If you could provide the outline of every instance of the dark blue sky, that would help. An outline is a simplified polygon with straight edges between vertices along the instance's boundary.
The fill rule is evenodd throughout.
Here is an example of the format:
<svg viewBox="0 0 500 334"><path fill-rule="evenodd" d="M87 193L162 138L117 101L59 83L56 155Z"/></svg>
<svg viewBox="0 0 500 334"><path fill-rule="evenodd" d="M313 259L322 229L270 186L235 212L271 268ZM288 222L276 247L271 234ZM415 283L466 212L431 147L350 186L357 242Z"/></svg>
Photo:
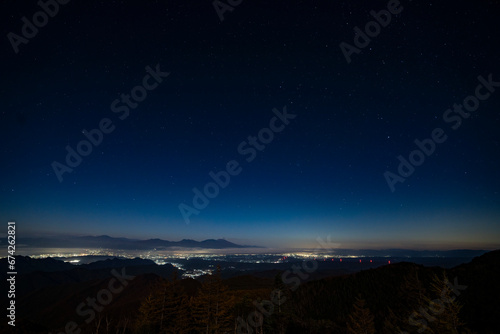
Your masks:
<svg viewBox="0 0 500 334"><path fill-rule="evenodd" d="M211 2L161 1L72 1L59 7L59 11L15 52L7 34L11 32L22 37L23 16L33 23L33 15L42 9L34 2L3 1L0 6L1 42L0 121L0 221L17 220L18 235L82 234L171 239L203 239L224 237L231 241L275 247L315 247L315 238L328 236L343 247L460 248L498 248L500 244L500 145L500 88L481 88L480 94L490 93L455 131L456 121L442 119L446 111L476 92L479 76L500 83L498 15L499 2L402 1L400 14L392 14L390 23L347 63L339 45L343 42L354 45L354 29L374 20L369 11L386 9L388 1L331 2L277 1L245 1L219 18ZM417 147L413 141L428 139L435 128L441 128L448 138L392 192L383 174L387 171L398 174L399 154L406 159ZM182 203L193 207L194 188L202 189L211 180L209 173L223 171L230 160L238 161L241 172L186 224L178 207ZM79 142L86 139L82 131L96 129L104 118L113 127L71 173L64 173L60 182L52 166L54 160L65 165L66 145L76 150ZM258 134L284 106L294 117L249 163L238 150L239 144ZM147 67L156 68L168 73L125 118L110 106L143 82ZM145 84L154 85L153 76Z"/></svg>

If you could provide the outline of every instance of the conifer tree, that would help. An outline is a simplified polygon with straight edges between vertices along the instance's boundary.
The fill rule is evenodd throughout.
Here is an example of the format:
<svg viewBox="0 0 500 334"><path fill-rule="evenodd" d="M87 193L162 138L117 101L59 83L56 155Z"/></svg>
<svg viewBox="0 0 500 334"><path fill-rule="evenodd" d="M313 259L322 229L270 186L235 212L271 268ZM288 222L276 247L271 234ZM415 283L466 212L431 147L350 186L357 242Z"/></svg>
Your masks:
<svg viewBox="0 0 500 334"><path fill-rule="evenodd" d="M161 314L162 318L160 329L160 333L175 334L183 334L188 333L189 315L188 299L183 290L177 277L177 271L173 271L172 280L166 286L163 297L164 301Z"/></svg>
<svg viewBox="0 0 500 334"><path fill-rule="evenodd" d="M374 317L370 311L366 306L365 300L360 297L356 297L356 300L354 304L354 309L351 315L349 315L347 325L348 329L348 333L353 334L375 334Z"/></svg>
<svg viewBox="0 0 500 334"><path fill-rule="evenodd" d="M402 333L403 332L400 326L401 324L405 324L405 319L401 319L401 317L395 314L393 310L389 307L387 310L387 315L385 319L384 320L382 332L384 334Z"/></svg>
<svg viewBox="0 0 500 334"><path fill-rule="evenodd" d="M419 276L419 268L412 267L408 274L404 278L404 282L402 286L403 290L401 294L407 298L411 307L417 308L425 303L425 297L427 292Z"/></svg>
<svg viewBox="0 0 500 334"><path fill-rule="evenodd" d="M139 310L138 327L140 332L147 333L174 333L181 334L188 333L189 315L188 299L183 290L177 277L177 271L174 271L171 281L163 280L159 283L155 289L155 293L151 294L141 305Z"/></svg>
<svg viewBox="0 0 500 334"><path fill-rule="evenodd" d="M221 277L221 269L218 265L215 273L206 277L200 289L198 296L194 299L192 313L196 324L196 328L200 333L213 334L221 334L230 330L233 324L233 320L231 316L232 299L227 292L227 288L223 283Z"/></svg>
<svg viewBox="0 0 500 334"><path fill-rule="evenodd" d="M444 271L442 278L434 274L431 286L436 298L434 299L426 298L427 304L428 312L434 316L436 320L429 323L430 330L436 333L457 334L459 333L464 324L459 318L459 314L462 306L458 301L456 296L450 287L452 285L449 281Z"/></svg>
<svg viewBox="0 0 500 334"><path fill-rule="evenodd" d="M284 334L286 332L288 321L291 316L291 308L292 302L290 289L284 284L280 274L275 276L273 288L272 299L273 299L274 309L268 320L265 322L269 325L265 328L271 330L272 333Z"/></svg>
<svg viewBox="0 0 500 334"><path fill-rule="evenodd" d="M155 325L156 319L159 313L158 310L157 299L151 293L141 304L139 310L139 314L137 322L137 331L140 333L152 333L156 331Z"/></svg>

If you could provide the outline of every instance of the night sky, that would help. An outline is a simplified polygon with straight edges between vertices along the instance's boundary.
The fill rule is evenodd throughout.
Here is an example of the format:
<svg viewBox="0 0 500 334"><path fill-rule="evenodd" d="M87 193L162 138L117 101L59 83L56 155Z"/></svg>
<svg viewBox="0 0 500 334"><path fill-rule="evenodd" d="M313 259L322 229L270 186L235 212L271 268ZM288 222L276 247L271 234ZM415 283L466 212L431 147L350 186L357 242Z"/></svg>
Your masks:
<svg viewBox="0 0 500 334"><path fill-rule="evenodd" d="M0 3L0 24L3 37L0 46L0 222L17 221L17 237L55 234L102 235L139 238L192 239L225 238L233 242L274 247L314 247L316 238L329 236L343 248L419 248L436 249L500 247L500 77L498 20L500 5L498 1L401 1L388 23L387 16L379 17L385 25L347 60L340 46L344 41L353 51L356 25L365 33L365 24L376 19L369 12L387 10L389 1L230 1L234 6L219 16L211 1L72 1L59 5L58 13L35 15L41 26L24 40L22 28L41 8L36 1L5 1ZM194 188L202 191L213 180L208 174L227 170L230 161L230 181L212 198L193 204ZM429 156L417 153L411 156L418 165L410 175L398 175L399 155L407 161L419 142L433 137L440 139ZM67 146L74 150L91 132L97 145L81 143L81 162L66 165ZM474 111L446 111L468 97ZM191 213L185 220L178 205ZM385 177L392 172L393 190Z"/></svg>

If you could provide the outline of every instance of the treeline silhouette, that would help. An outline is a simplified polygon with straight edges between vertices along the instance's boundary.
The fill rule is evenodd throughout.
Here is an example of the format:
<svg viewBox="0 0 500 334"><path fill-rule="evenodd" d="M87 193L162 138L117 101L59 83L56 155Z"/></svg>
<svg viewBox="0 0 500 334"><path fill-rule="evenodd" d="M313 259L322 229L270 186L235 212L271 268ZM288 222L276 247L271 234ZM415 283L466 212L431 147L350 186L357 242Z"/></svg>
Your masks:
<svg viewBox="0 0 500 334"><path fill-rule="evenodd" d="M82 323L75 334L94 333L144 334L148 333L211 334L238 333L320 334L337 333L498 333L498 324L500 288L500 251L494 251L475 258L472 262L449 269L422 266L411 263L398 263L343 276L330 277L297 285L290 283L290 275L285 283L280 273L271 281L252 276L243 276L222 280L220 266L211 274L198 280L180 279L175 271L167 279L149 274L137 276L121 294L90 323ZM65 327L58 326L59 330L50 328L35 316L36 310L18 319L15 333L66 333ZM60 294L59 308L53 309L61 312L68 294L66 290ZM5 332L13 330L6 327ZM95 290L102 286L97 284Z"/></svg>
<svg viewBox="0 0 500 334"><path fill-rule="evenodd" d="M471 333L460 315L462 304L454 293L454 282L449 280L444 270L433 270L406 263L398 266L396 271L380 280L381 276L377 270L362 272L352 277L339 277L312 282L302 285L294 292L292 287L285 285L278 274L270 294L275 293L273 301L256 296L252 296L247 292L231 292L220 277L220 270L205 279L196 295L190 296L184 292L177 279L162 282L157 288L155 293L148 296L141 306L135 329L136 333L177 333L181 334L200 333L214 334L231 333L347 333L357 334L419 332L438 333ZM458 288L463 290L464 286L459 283ZM278 294L283 302L276 300Z"/></svg>

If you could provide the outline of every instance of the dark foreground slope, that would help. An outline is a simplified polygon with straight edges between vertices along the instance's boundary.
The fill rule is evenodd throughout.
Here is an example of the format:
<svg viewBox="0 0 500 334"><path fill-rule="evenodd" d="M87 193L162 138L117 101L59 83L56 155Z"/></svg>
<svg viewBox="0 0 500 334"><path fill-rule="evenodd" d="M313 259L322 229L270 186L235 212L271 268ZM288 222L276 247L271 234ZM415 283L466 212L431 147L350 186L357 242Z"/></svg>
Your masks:
<svg viewBox="0 0 500 334"><path fill-rule="evenodd" d="M368 333L432 332L437 333L455 333L447 324L454 323L459 332L497 333L498 324L500 288L500 251L493 251L476 258L471 262L449 269L426 267L412 263L397 263L352 274L312 280L302 279L305 272L285 275L285 283L280 279L270 279L265 275L247 275L221 280L214 276L200 280L183 279L171 284L173 269L136 260L121 268L122 262L116 260L95 264L91 267L49 272L34 271L20 280L22 294L18 295L16 307L16 333L122 333L156 333L174 328L178 333L201 333L200 328L211 328L210 332L229 333L353 333L364 331ZM267 301L273 299L273 289L280 289L281 303L270 307ZM0 328L2 333L12 330L4 321ZM221 312L216 316L208 311L216 306ZM60 264L51 262L55 269L60 269ZM216 317L218 327L213 326Z"/></svg>
<svg viewBox="0 0 500 334"><path fill-rule="evenodd" d="M498 333L498 323L497 318L500 313L500 306L498 302L500 295L500 251L494 251L474 259L472 262L447 270L436 267L425 267L411 263L400 263L341 277L333 277L303 284L294 293L289 308L293 315L290 320L288 333L344 333L351 316L356 315L357 300L364 300L364 309L373 315L374 328L380 333L398 333L402 330L411 333L416 333L434 327L449 320L445 309L452 304L448 302L452 298L456 304L463 306L458 314L463 330L470 329L479 333ZM448 292L450 299L443 298L441 293L435 292L437 279L442 283L444 275L449 279L450 283ZM436 333L454 333L439 328Z"/></svg>

